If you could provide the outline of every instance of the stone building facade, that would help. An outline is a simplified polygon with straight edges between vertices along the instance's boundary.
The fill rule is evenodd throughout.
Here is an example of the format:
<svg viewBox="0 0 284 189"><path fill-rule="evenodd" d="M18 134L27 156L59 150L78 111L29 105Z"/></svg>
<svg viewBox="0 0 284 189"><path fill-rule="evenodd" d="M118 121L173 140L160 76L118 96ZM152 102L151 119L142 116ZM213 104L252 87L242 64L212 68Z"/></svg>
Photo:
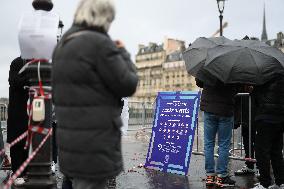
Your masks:
<svg viewBox="0 0 284 189"><path fill-rule="evenodd" d="M195 82L193 77L187 74L184 61L182 59L182 52L185 48L185 42L180 40L165 38L164 42L163 44L149 43L148 46L143 45L139 45L138 53L135 58L135 63L137 68L139 79L137 90L133 97L130 99L133 101L154 102L158 92L163 91L175 91L192 90L196 89Z"/></svg>
<svg viewBox="0 0 284 189"><path fill-rule="evenodd" d="M266 41L267 44L271 46L275 47L279 49L284 53L284 36L283 32L279 32L278 34L277 32L277 36L276 39L274 39Z"/></svg>

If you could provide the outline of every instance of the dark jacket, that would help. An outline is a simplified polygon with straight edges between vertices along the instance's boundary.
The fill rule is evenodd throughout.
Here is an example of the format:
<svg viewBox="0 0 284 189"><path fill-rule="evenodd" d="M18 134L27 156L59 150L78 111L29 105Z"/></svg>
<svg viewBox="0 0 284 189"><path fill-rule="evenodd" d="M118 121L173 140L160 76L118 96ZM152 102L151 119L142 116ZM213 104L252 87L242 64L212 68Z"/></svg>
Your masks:
<svg viewBox="0 0 284 189"><path fill-rule="evenodd" d="M201 110L206 112L215 114L217 115L226 117L233 116L234 112L234 97L236 93L236 89L234 87L225 85L220 82L217 83L216 86L212 86L204 85L200 80L196 79L196 82L197 86L203 88L201 99L200 108Z"/></svg>
<svg viewBox="0 0 284 189"><path fill-rule="evenodd" d="M283 75L279 75L273 79L265 84L256 88L254 92L256 100L256 115L255 119L256 121L261 120L267 122L273 123L277 123L284 122L284 77Z"/></svg>
<svg viewBox="0 0 284 189"><path fill-rule="evenodd" d="M19 57L12 61L9 72L9 102L8 109L7 132L7 142L9 143L16 139L19 136L25 132L28 128L27 102L28 98L28 90L23 88L25 87L23 86L28 85L28 79L25 73L20 74L18 73L25 63L25 61Z"/></svg>
<svg viewBox="0 0 284 189"><path fill-rule="evenodd" d="M138 81L138 77L136 73L135 67L125 49L118 49L108 35L93 28L86 28L78 26L72 26L62 38L55 50L53 55L52 84L55 107L55 111L58 123L57 132L59 155L60 170L68 177L91 179L106 179L117 175L123 170L123 165L121 147L121 134L120 129L122 122L120 117L121 109L121 98L131 96L135 92ZM83 30L88 31L77 36L73 35ZM76 37L70 39L72 35Z"/></svg>

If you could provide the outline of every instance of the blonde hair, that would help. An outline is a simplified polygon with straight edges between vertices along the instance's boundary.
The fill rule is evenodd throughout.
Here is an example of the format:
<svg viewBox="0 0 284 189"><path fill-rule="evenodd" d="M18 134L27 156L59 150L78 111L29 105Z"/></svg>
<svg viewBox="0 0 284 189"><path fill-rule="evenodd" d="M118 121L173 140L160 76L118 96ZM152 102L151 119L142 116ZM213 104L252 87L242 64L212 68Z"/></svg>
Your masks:
<svg viewBox="0 0 284 189"><path fill-rule="evenodd" d="M85 24L92 27L92 26L101 27L102 27L107 33L109 29L111 24L115 17L115 10L114 1L112 0L82 0L79 5L76 11L74 19L74 23L77 24Z"/></svg>

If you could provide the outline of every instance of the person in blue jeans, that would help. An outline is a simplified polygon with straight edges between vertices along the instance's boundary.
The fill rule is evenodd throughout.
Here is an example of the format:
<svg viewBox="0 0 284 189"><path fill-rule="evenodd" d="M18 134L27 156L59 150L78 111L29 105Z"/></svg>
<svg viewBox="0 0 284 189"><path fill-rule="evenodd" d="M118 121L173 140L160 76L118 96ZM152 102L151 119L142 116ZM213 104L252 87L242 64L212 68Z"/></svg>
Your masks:
<svg viewBox="0 0 284 189"><path fill-rule="evenodd" d="M232 131L234 123L234 97L237 91L236 91L235 87L225 85L219 81L214 86L210 86L205 84L200 80L196 79L196 83L198 87L203 88L201 99L200 108L204 113L204 147L205 157L206 183L207 186L215 185L219 187L235 186L235 181L230 178L227 171L228 165L230 145L231 143ZM215 139L218 135L218 144L219 148L218 152L219 158L218 156L216 167L215 164L214 155Z"/></svg>

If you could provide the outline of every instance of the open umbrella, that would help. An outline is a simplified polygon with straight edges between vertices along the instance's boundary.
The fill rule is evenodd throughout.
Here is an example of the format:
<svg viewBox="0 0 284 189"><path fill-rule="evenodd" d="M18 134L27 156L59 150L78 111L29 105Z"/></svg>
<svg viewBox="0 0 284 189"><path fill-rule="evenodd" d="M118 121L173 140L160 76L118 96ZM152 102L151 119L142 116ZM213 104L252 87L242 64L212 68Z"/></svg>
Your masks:
<svg viewBox="0 0 284 189"><path fill-rule="evenodd" d="M228 39L222 36L223 37L215 37L209 38L201 37L195 40L192 44L187 50L183 52L183 58L185 62L186 68L189 74L194 76L195 77L208 84L212 84L213 86L217 79L217 78L211 75L208 71L203 69L203 67L207 57L207 53L208 49L230 42L232 41Z"/></svg>
<svg viewBox="0 0 284 189"><path fill-rule="evenodd" d="M274 77L275 77L276 73L284 73L284 55L281 51L262 42L253 40L236 40L234 41L228 42L222 45L219 45L212 48L208 49L207 56L203 69L204 69L217 78L221 81L227 84L240 83L259 85L263 84Z"/></svg>

